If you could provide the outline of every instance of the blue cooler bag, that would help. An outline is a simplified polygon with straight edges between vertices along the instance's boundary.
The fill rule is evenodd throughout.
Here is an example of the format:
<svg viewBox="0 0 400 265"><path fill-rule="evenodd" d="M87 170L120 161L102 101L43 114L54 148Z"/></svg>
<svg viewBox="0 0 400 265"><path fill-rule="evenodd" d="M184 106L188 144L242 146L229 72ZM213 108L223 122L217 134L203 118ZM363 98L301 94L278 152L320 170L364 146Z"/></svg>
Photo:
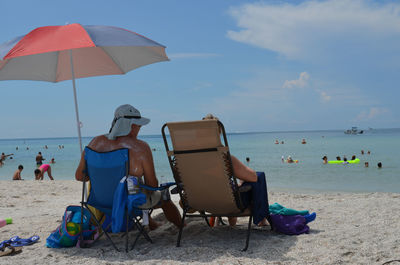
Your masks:
<svg viewBox="0 0 400 265"><path fill-rule="evenodd" d="M82 233L84 240L91 240L97 231L96 227L90 224L90 213L85 207L83 210L83 217L82 232L81 229L81 206L68 206L65 211L61 225L54 231L52 232L46 240L46 246L50 248L56 248L71 247L76 246L78 241L81 234Z"/></svg>

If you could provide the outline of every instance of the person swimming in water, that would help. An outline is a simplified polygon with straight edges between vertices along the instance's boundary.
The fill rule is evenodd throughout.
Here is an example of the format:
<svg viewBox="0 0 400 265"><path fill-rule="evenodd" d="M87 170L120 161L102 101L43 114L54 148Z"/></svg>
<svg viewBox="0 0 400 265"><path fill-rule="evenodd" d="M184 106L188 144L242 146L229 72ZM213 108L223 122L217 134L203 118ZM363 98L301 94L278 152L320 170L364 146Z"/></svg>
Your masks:
<svg viewBox="0 0 400 265"><path fill-rule="evenodd" d="M323 160L323 164L327 164L328 163L328 159L327 156L325 156L321 159Z"/></svg>

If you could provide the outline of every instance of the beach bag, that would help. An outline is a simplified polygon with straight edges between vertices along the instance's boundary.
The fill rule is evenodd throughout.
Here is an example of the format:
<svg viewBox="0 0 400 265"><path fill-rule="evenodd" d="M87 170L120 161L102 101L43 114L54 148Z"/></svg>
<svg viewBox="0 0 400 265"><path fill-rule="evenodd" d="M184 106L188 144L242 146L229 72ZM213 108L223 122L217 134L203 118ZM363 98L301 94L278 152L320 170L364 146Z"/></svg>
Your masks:
<svg viewBox="0 0 400 265"><path fill-rule="evenodd" d="M46 240L46 246L50 248L58 248L78 246L80 244L77 244L82 233L84 243L89 243L94 240L97 235L98 237L98 228L90 223L90 212L85 208L83 208L83 215L82 232L81 229L81 215L82 211L81 206L68 206L65 211L63 216L62 223L58 226L56 230L52 232Z"/></svg>
<svg viewBox="0 0 400 265"><path fill-rule="evenodd" d="M275 231L288 235L298 235L309 232L309 228L307 224L307 221L305 217L300 215L287 215L271 214L270 217L271 217L272 225Z"/></svg>

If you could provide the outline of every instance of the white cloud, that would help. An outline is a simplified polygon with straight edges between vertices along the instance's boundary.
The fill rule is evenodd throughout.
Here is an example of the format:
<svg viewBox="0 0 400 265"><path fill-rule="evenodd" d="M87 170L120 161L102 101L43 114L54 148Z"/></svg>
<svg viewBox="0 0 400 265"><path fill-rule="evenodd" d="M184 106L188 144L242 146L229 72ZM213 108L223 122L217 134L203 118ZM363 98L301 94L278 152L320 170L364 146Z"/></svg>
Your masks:
<svg viewBox="0 0 400 265"><path fill-rule="evenodd" d="M382 3L363 0L329 0L327 1L306 1L300 4L274 3L258 3L246 4L229 10L230 15L236 20L239 30L231 30L227 32L228 38L240 42L245 43L277 52L291 59L324 60L328 57L336 60L338 55L349 60L353 55L357 58L366 58L384 53L390 58L390 54L400 49L400 3ZM371 54L372 50L376 54Z"/></svg>
<svg viewBox="0 0 400 265"><path fill-rule="evenodd" d="M286 80L283 85L282 87L285 88L293 88L298 87L302 88L308 85L308 81L310 77L308 73L306 72L301 72L299 78L295 80Z"/></svg>
<svg viewBox="0 0 400 265"><path fill-rule="evenodd" d="M173 54L168 54L168 57L171 59L180 59L197 58L204 58L217 57L221 55L214 53L171 53Z"/></svg>
<svg viewBox="0 0 400 265"><path fill-rule="evenodd" d="M331 96L326 93L325 91L320 91L318 90L319 93L322 101L325 102L327 102L331 100Z"/></svg>
<svg viewBox="0 0 400 265"><path fill-rule="evenodd" d="M309 82L310 76L307 72L304 72L300 73L299 78L295 80L286 80L283 85L282 88L290 88L288 89L297 88L303 88L309 86ZM327 92L322 90L318 88L313 88L314 91L320 96L320 100L325 103L331 101L332 98Z"/></svg>

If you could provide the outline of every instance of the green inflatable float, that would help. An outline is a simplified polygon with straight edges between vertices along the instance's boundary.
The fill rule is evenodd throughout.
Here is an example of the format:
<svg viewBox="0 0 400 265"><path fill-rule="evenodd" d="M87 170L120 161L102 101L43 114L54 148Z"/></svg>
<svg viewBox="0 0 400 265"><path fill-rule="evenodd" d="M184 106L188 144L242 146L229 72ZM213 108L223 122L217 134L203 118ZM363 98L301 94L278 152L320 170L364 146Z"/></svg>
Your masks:
<svg viewBox="0 0 400 265"><path fill-rule="evenodd" d="M327 162L330 164L342 164L345 162L341 160L332 160ZM348 160L347 162L350 164L356 164L360 163L360 159L357 158L353 160Z"/></svg>

